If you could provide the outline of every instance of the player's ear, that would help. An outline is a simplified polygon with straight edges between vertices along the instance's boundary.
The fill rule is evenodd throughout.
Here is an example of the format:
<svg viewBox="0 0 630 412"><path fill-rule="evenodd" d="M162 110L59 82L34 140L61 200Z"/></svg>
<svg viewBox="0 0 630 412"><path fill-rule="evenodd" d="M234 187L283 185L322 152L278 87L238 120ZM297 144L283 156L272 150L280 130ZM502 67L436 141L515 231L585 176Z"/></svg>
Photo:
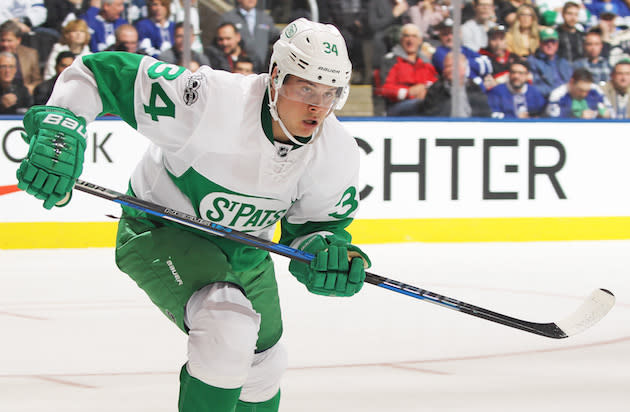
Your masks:
<svg viewBox="0 0 630 412"><path fill-rule="evenodd" d="M279 67L275 66L274 67L271 74L271 80L274 87L275 88L279 87L278 86L278 68Z"/></svg>

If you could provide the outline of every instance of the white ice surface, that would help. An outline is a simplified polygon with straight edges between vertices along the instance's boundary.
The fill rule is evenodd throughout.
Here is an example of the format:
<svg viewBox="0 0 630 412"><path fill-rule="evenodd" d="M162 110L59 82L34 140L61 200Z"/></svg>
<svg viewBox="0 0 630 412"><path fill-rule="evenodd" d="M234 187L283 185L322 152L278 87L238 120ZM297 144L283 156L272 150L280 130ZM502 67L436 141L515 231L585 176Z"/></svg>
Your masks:
<svg viewBox="0 0 630 412"><path fill-rule="evenodd" d="M283 379L281 411L317 412L323 411L364 412L387 411L630 411L630 272L628 264L630 241L582 242L364 245L375 266L370 271L511 316L537 322L556 322L573 312L594 288L604 287L614 292L618 303L601 322L580 334L561 341L545 338L476 318L369 285L352 299L327 298L311 295L288 274L286 258L278 258L277 270L285 328L284 339L290 353L290 367ZM177 410L178 372L186 357L185 336L164 317L125 274L115 268L112 249L0 251L0 412L173 412Z"/></svg>

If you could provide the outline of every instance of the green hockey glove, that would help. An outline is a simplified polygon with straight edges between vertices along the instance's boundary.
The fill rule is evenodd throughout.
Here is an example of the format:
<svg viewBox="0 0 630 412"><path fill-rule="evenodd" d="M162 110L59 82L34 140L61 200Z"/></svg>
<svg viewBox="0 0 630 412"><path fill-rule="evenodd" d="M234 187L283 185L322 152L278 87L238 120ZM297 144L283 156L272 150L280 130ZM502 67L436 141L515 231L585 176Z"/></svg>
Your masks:
<svg viewBox="0 0 630 412"><path fill-rule="evenodd" d="M370 261L366 254L357 247L333 236L324 237L320 235L315 235L306 239L298 248L316 256L309 264L293 260L289 266L290 272L313 293L328 296L351 296L360 291L365 279L365 268L370 266Z"/></svg>
<svg viewBox="0 0 630 412"><path fill-rule="evenodd" d="M26 112L23 120L25 131L23 138L29 145L29 151L26 158L22 161L17 172L18 187L39 199L44 200L44 207L49 210L54 206L65 206L70 200L73 186L82 171L86 141L86 133L85 122L84 118L79 118L67 109L51 106L34 106Z"/></svg>

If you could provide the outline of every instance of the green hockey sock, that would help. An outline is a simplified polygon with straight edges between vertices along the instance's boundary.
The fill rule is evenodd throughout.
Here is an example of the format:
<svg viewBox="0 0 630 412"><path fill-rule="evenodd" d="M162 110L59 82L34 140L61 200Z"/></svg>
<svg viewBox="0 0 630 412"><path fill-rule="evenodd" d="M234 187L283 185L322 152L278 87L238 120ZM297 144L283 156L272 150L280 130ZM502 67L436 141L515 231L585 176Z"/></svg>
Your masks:
<svg viewBox="0 0 630 412"><path fill-rule="evenodd" d="M180 377L179 412L234 412L242 388L230 389L220 388L208 385L190 375L187 370L186 365L181 370ZM274 409L260 409L260 411L270 411Z"/></svg>
<svg viewBox="0 0 630 412"><path fill-rule="evenodd" d="M236 412L276 412L279 410L280 396L280 391L274 396L274 397L267 401L258 403L254 403L246 402L239 400L236 407Z"/></svg>

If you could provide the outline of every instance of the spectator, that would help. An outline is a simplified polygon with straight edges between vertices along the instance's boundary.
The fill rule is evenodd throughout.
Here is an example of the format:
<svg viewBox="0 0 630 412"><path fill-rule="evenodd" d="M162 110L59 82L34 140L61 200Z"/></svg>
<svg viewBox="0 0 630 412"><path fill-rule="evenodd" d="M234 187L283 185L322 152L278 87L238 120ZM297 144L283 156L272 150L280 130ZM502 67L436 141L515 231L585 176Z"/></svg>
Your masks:
<svg viewBox="0 0 630 412"><path fill-rule="evenodd" d="M438 24L446 18L450 16L450 12L448 6L442 3L441 0L423 0L408 8L408 15L411 22L419 28L422 38L426 38L429 33L429 28Z"/></svg>
<svg viewBox="0 0 630 412"><path fill-rule="evenodd" d="M480 53L490 59L492 66L492 74L487 74L484 78L484 85L486 90L490 90L498 84L507 82L510 59L513 55L507 50L506 31L505 26L501 25L497 25L490 29L488 33L488 47L480 50Z"/></svg>
<svg viewBox="0 0 630 412"><path fill-rule="evenodd" d="M38 61L38 69L41 71L45 63L45 59L48 55L52 46L57 40L59 33L52 29L43 26L47 17L47 10L43 0L0 0L0 23L9 20L15 22L18 26L23 45L33 48L38 52L38 57L42 59Z"/></svg>
<svg viewBox="0 0 630 412"><path fill-rule="evenodd" d="M32 98L28 91L21 81L16 78L17 68L17 60L13 54L3 50L0 54L0 114L23 114L32 104Z"/></svg>
<svg viewBox="0 0 630 412"><path fill-rule="evenodd" d="M0 24L0 51L4 51L12 53L17 56L17 68L16 79L28 89L30 94L34 89L42 80L39 64L39 57L36 49L21 45L21 38L22 34L18 24L11 19Z"/></svg>
<svg viewBox="0 0 630 412"><path fill-rule="evenodd" d="M193 41L191 45L191 50L203 55L203 48L201 36L199 9L198 0L190 0L189 18L191 26L193 27L192 31L194 35ZM184 22L185 9L183 4L184 0L171 0L170 9L169 20L175 24L179 22ZM148 1L141 9L140 19L149 17L147 10ZM143 3L146 1L144 0L131 0L132 2ZM211 28L216 27L216 21L212 21ZM231 0L226 3L232 4L235 3ZM136 24L138 20L137 20L132 24Z"/></svg>
<svg viewBox="0 0 630 412"><path fill-rule="evenodd" d="M600 88L593 83L592 76L588 70L582 68L575 70L568 83L560 86L553 91L550 96L546 112L549 117L560 118L570 118L589 119L610 117L610 104Z"/></svg>
<svg viewBox="0 0 630 412"><path fill-rule="evenodd" d="M453 33L453 21L449 18L441 22L436 28L438 32L441 45L437 47L434 54L432 55L431 62L437 71L441 73L444 65L443 61L445 57L451 50L454 42ZM483 56L477 52L461 45L461 52L468 60L468 68L469 66L468 76L480 86L483 82L483 78L488 74L492 73L492 64L487 56Z"/></svg>
<svg viewBox="0 0 630 412"><path fill-rule="evenodd" d="M134 25L128 24L124 24L115 29L115 40L114 44L107 48L106 51L122 51L137 54L147 54L139 48L139 42L138 33Z"/></svg>
<svg viewBox="0 0 630 412"><path fill-rule="evenodd" d="M543 114L546 104L546 100L535 86L528 84L529 68L526 60L521 59L511 61L509 68L509 79L507 83L500 84L488 92L488 103L492 111L492 117L497 118L526 118L537 117Z"/></svg>
<svg viewBox="0 0 630 412"><path fill-rule="evenodd" d="M207 55L213 68L232 72L233 70L235 61L241 56L245 55L251 58L254 62L254 70L259 73L263 64L262 62L257 60L258 56L253 52L245 51L242 46L242 40L239 32L234 23L226 22L219 25L216 31L215 40L216 45L209 46L206 50Z"/></svg>
<svg viewBox="0 0 630 412"><path fill-rule="evenodd" d="M184 44L184 22L175 23L174 36L174 42L173 47L164 51L159 55L159 59L168 63L177 64L182 61ZM200 65L210 65L210 62L207 56L199 53L194 50L191 50L191 60L196 62ZM195 35L191 24L190 43L192 45Z"/></svg>
<svg viewBox="0 0 630 412"><path fill-rule="evenodd" d="M599 22L597 27L601 30L602 34L602 38L604 42L613 43L617 33L620 31L617 26L616 21L618 16L616 11L616 7L601 11L603 12L599 15L598 22ZM612 3L603 3L606 4L612 5Z"/></svg>
<svg viewBox="0 0 630 412"><path fill-rule="evenodd" d="M520 5L516 12L516 20L510 27L506 35L507 46L509 51L514 54L522 57L526 57L534 53L537 49L539 45L539 31L536 12L533 6L527 3Z"/></svg>
<svg viewBox="0 0 630 412"><path fill-rule="evenodd" d="M603 93L611 105L611 118L616 119L630 119L630 104L628 104L628 98L630 94L630 59L623 59L616 63L612 71L610 79L603 87Z"/></svg>
<svg viewBox="0 0 630 412"><path fill-rule="evenodd" d="M581 0L573 0L569 1L565 0L536 0L535 3L537 7L540 18L539 23L544 26L554 27L562 25L567 19L564 14L567 3L574 3L578 10L571 10L575 12L575 20L581 31L587 25L589 24L590 14ZM600 0L585 0L589 3L594 3ZM557 28L560 32L559 27Z"/></svg>
<svg viewBox="0 0 630 412"><path fill-rule="evenodd" d="M507 27L511 27L517 20L517 11L520 6L524 4L532 4L531 0L499 0L497 3L497 18L496 20L497 24L501 24Z"/></svg>
<svg viewBox="0 0 630 412"><path fill-rule="evenodd" d="M372 35L372 66L378 69L381 65L383 57L397 42L392 33L395 29L403 24L403 18L406 14L409 8L409 3L405 0L401 1L381 0L369 0L367 8L367 20L368 30Z"/></svg>
<svg viewBox="0 0 630 412"><path fill-rule="evenodd" d="M128 21L130 24L134 24L143 19L149 18L149 13L148 0L124 0L123 13L122 11L121 17ZM176 23L184 20L184 13L183 0L172 0L169 7L170 15L168 19ZM190 0L190 23L193 25L196 35L199 31L199 13L197 0ZM233 0L226 0L231 5L235 4Z"/></svg>
<svg viewBox="0 0 630 412"><path fill-rule="evenodd" d="M345 39L350 59L352 63L353 72L351 80L352 83L363 83L363 79L367 79L369 75L366 71L366 65L364 60L363 43L366 36L367 14L366 7L361 5L367 1L359 0L319 0L318 2L321 22L336 25Z"/></svg>
<svg viewBox="0 0 630 412"><path fill-rule="evenodd" d="M564 4L562 11L563 23L557 26L557 30L559 38L559 43L558 56L567 59L570 63L584 56L584 33L581 27L578 27L578 18L580 7L577 3L570 1Z"/></svg>
<svg viewBox="0 0 630 412"><path fill-rule="evenodd" d="M245 56L241 56L235 61L233 73L239 73L244 75L255 74L254 67L254 63L249 57Z"/></svg>
<svg viewBox="0 0 630 412"><path fill-rule="evenodd" d="M56 55L55 66L55 76L39 84L35 89L33 95L33 103L36 105L45 105L51 95L54 86L59 76L63 70L72 64L76 56L70 51L61 51Z"/></svg>
<svg viewBox="0 0 630 412"><path fill-rule="evenodd" d="M597 84L602 84L610 79L611 67L609 61L602 56L603 43L600 31L589 31L585 36L584 43L585 57L576 60L573 64L573 69L584 68L588 69L593 76L593 81Z"/></svg>
<svg viewBox="0 0 630 412"><path fill-rule="evenodd" d="M450 51L444 58L444 69L440 77L437 82L430 86L424 100L421 105L420 112L422 116L451 117L453 73L453 55ZM462 87L458 88L461 94L459 97L460 105L455 111L455 117L490 117L491 113L486 94L478 85L471 80L466 78L466 73L469 69L468 64L468 60L460 56L459 63L459 81Z"/></svg>
<svg viewBox="0 0 630 412"><path fill-rule="evenodd" d="M78 57L86 55L90 53L89 43L90 39L89 29L85 21L80 19L71 21L63 27L61 37L58 42L54 44L46 64L44 74L44 80L50 79L56 75L57 55L64 51L71 51L74 55Z"/></svg>
<svg viewBox="0 0 630 412"><path fill-rule="evenodd" d="M91 5L89 0L44 0L44 4L47 11L47 17L43 26L55 30L58 34L62 32L63 27L68 23L79 18L79 16L83 15Z"/></svg>
<svg viewBox="0 0 630 412"><path fill-rule="evenodd" d="M147 4L149 17L138 21L135 25L138 32L139 43L139 47L147 52L147 54L157 58L162 51L170 49L174 43L174 33L175 23L169 20L171 0L149 0Z"/></svg>
<svg viewBox="0 0 630 412"><path fill-rule="evenodd" d="M193 26L194 40L191 45L191 50L203 55L203 48L201 36L200 20L198 2L197 0L190 0L190 24ZM171 4L171 18L175 23L180 22L184 22L184 18L185 10L183 6L183 0L173 0Z"/></svg>
<svg viewBox="0 0 630 412"><path fill-rule="evenodd" d="M100 0L102 3L100 8L91 6L81 18L86 21L91 31L90 50L93 52L103 51L116 42L115 31L120 25L128 23L121 15L123 8L123 0Z"/></svg>
<svg viewBox="0 0 630 412"><path fill-rule="evenodd" d="M2 1L2 6L0 9L0 22L11 21L15 22L19 28L20 32L25 34L31 32L33 27L41 26L46 21L47 13L43 0L11 0L9 1Z"/></svg>
<svg viewBox="0 0 630 412"><path fill-rule="evenodd" d="M474 51L477 51L488 46L488 30L495 25L494 20L495 16L494 9L494 0L473 0L473 5L475 14L473 19L468 20L461 26L462 42L463 46L467 47Z"/></svg>
<svg viewBox="0 0 630 412"><path fill-rule="evenodd" d="M602 55L609 60L609 63L613 66L620 59L625 58L630 51L630 29L624 28L627 26L617 26L616 22L619 16L613 11L604 11L600 16L598 25L591 30L599 30L602 35L602 40L604 44ZM611 9L616 11L616 8ZM608 4L612 3L604 3Z"/></svg>
<svg viewBox="0 0 630 412"><path fill-rule="evenodd" d="M381 93L388 101L387 110L387 116L411 116L419 114L419 107L427 92L428 87L437 81L437 72L431 64L425 63L419 55L420 45L422 41L418 27L410 23L403 26L401 30L400 44L394 47L391 53L385 56L380 72L381 78L384 79Z"/></svg>
<svg viewBox="0 0 630 412"><path fill-rule="evenodd" d="M528 58L533 79L533 83L541 92L545 98L548 98L552 90L568 82L571 76L573 70L569 62L565 59L557 56L558 44L558 34L556 30L551 28L544 28L540 33L540 48L536 53Z"/></svg>
<svg viewBox="0 0 630 412"><path fill-rule="evenodd" d="M275 26L273 19L265 12L256 8L257 0L236 0L237 6L233 10L229 11L222 15L219 24L227 22L233 23L240 34L244 45L243 48L255 54L255 58L250 53L249 56L265 65L268 61L270 46L278 39L280 32Z"/></svg>

